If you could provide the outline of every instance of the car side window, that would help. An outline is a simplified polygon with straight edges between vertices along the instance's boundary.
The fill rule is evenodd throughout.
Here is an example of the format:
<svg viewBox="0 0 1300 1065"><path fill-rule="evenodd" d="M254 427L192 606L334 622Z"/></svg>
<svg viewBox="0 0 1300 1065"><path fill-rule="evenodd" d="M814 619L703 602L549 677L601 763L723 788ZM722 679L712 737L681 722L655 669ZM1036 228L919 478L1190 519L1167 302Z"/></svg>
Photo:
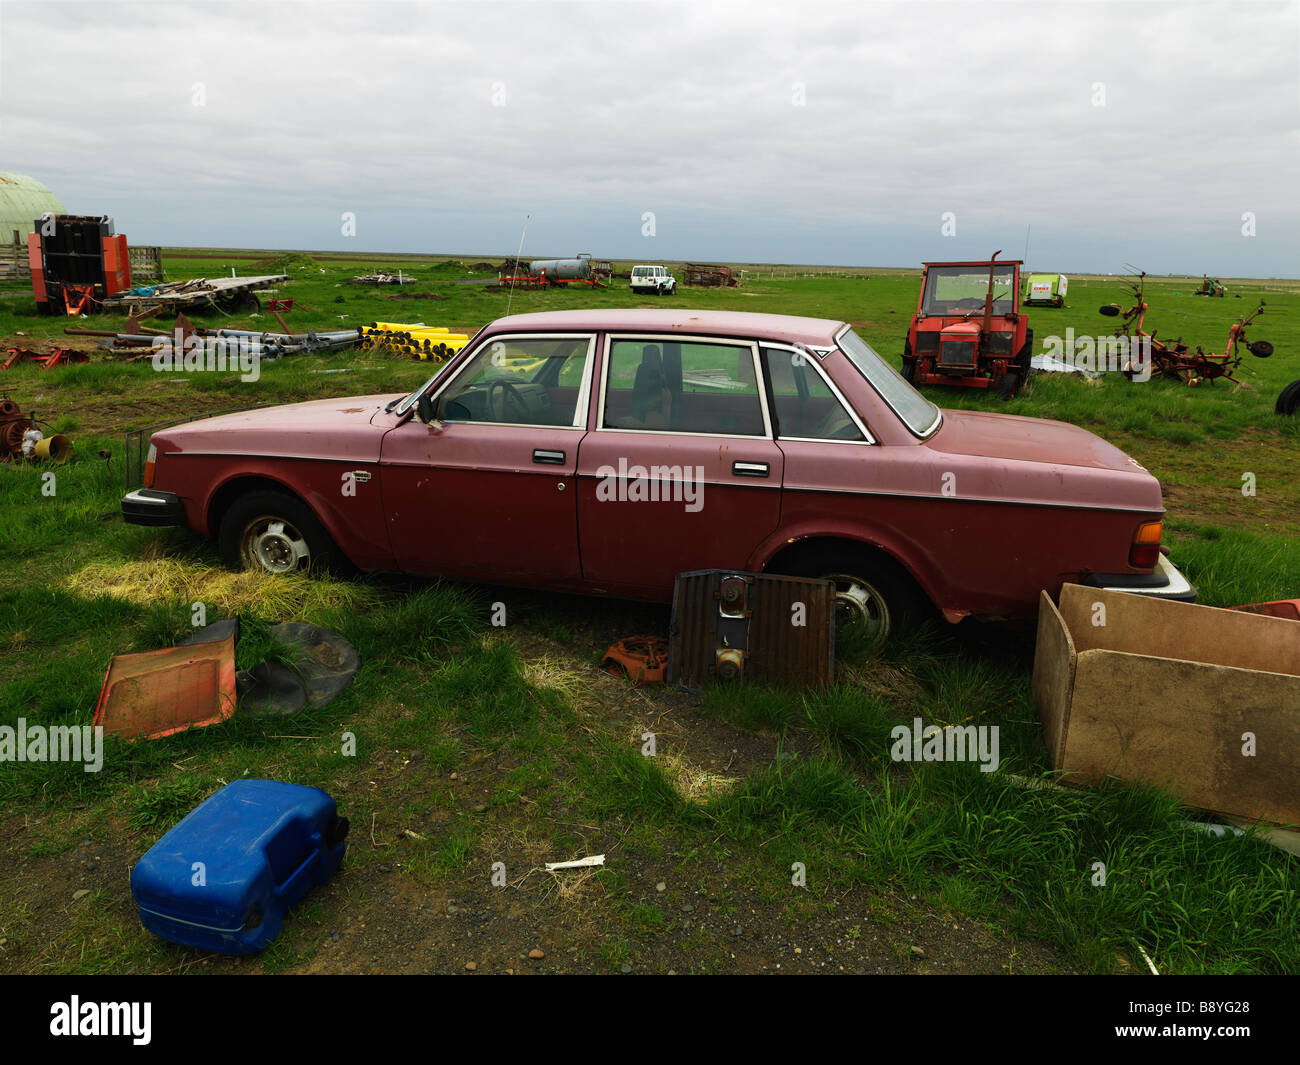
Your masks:
<svg viewBox="0 0 1300 1065"><path fill-rule="evenodd" d="M751 346L722 342L681 340L666 338L616 339L610 343L603 427L717 435L766 436L761 399L754 371Z"/></svg>
<svg viewBox="0 0 1300 1065"><path fill-rule="evenodd" d="M552 338L506 337L488 341L439 401L439 418L451 422L478 422L546 426L577 426L580 391L590 347L590 338Z"/></svg>
<svg viewBox="0 0 1300 1065"><path fill-rule="evenodd" d="M799 352L778 348L764 348L762 355L770 387L778 437L826 440L864 441L864 436L846 409L811 363L813 357Z"/></svg>

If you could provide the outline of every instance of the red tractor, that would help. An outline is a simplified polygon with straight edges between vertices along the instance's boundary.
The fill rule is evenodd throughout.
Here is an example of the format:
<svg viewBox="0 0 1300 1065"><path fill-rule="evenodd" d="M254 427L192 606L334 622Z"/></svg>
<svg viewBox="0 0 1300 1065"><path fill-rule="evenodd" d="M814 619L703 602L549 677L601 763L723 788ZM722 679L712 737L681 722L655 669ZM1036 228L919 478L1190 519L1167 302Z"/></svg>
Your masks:
<svg viewBox="0 0 1300 1065"><path fill-rule="evenodd" d="M997 261L998 251L986 262L936 262L924 264L922 289L917 309L911 320L902 361L903 376L913 385L938 384L997 389L1005 399L1015 395L1029 376L1033 339L1027 317L1019 311L1021 261Z"/></svg>

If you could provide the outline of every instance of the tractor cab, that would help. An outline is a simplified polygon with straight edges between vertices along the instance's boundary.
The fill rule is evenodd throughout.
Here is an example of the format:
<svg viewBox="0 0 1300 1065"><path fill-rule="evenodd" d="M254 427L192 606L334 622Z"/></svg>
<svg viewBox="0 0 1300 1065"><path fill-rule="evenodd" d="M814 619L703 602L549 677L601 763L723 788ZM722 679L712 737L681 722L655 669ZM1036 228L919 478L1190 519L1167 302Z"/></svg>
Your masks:
<svg viewBox="0 0 1300 1065"><path fill-rule="evenodd" d="M903 375L912 385L939 384L998 389L1006 398L1015 394L1028 376L1032 351L1032 331L1028 329L1027 317L1020 313L1020 261L998 261L996 252L991 260L976 262L941 262L924 264L919 304L910 324L903 357Z"/></svg>

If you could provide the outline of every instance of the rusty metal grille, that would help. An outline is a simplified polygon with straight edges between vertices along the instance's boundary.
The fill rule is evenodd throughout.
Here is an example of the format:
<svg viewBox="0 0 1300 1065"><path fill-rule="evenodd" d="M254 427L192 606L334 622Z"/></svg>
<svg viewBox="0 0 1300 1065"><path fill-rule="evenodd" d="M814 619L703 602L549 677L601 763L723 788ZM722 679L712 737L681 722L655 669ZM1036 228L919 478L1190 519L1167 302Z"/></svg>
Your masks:
<svg viewBox="0 0 1300 1065"><path fill-rule="evenodd" d="M940 352L940 362L946 366L953 366L968 367L974 365L975 357L975 343L971 341L963 341L959 342L947 342L942 344Z"/></svg>
<svg viewBox="0 0 1300 1065"><path fill-rule="evenodd" d="M766 684L820 687L832 682L834 674L835 588L833 581L719 570L680 573L675 582L667 680L695 690L721 680L740 679ZM743 586L740 603L728 605L724 590ZM796 604L802 604L802 625L794 625Z"/></svg>

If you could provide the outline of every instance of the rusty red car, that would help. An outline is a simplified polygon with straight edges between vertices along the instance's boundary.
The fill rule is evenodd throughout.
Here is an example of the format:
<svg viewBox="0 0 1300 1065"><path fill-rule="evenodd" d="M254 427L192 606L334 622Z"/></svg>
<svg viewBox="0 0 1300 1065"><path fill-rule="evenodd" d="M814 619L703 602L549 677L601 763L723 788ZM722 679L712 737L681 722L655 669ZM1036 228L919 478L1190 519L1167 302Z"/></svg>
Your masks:
<svg viewBox="0 0 1300 1065"><path fill-rule="evenodd" d="M1040 594L1074 582L1182 599L1196 596L1161 546L1164 509L1158 481L1118 448L1073 424L993 413L941 410L913 388L846 323L804 317L697 310L637 309L552 312L505 317L484 328L441 370L412 393L317 401L232 413L162 429L151 436L143 486L123 497L123 518L142 525L183 525L215 540L228 564L278 574L334 565L631 599L669 601L677 573L714 568L834 579L840 616L878 644L903 621L937 613L947 619L1032 617Z"/></svg>

